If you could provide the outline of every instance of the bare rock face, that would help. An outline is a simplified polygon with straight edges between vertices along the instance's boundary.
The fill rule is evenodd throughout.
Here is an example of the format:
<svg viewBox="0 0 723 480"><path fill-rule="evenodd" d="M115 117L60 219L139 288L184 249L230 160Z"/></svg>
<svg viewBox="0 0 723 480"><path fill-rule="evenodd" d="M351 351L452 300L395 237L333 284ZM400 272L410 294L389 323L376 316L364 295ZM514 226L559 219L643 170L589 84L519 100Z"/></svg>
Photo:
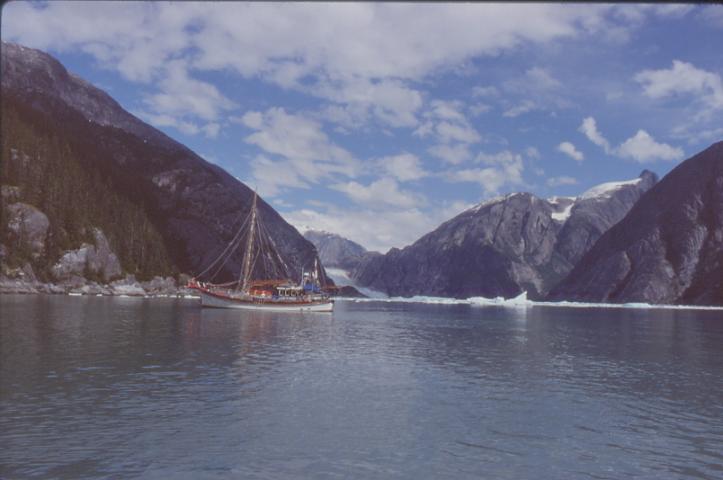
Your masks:
<svg viewBox="0 0 723 480"><path fill-rule="evenodd" d="M0 197L5 205L9 204L14 203L19 201L21 193L20 188L16 186L6 185L0 185ZM15 152L11 152L11 154L18 154Z"/></svg>
<svg viewBox="0 0 723 480"><path fill-rule="evenodd" d="M121 275L122 271L117 255L112 251L105 236L101 230L96 228L93 233L95 238L95 245L84 243L77 249L65 252L51 270L56 280L67 282L76 277L82 277L88 272L98 275L106 282L113 278Z"/></svg>
<svg viewBox="0 0 723 480"><path fill-rule="evenodd" d="M366 257L353 275L358 284L396 296L425 295L450 296L461 298L474 296L495 297L514 297L527 290L530 299L540 299L573 268L574 264L611 225L623 218L636 200L658 180L653 173L645 171L637 179L600 185L577 198L555 198L544 200L527 193L516 193L486 201L462 213L402 250L393 249L384 255Z"/></svg>
<svg viewBox="0 0 723 480"><path fill-rule="evenodd" d="M571 208L569 217L565 223L559 235L556 251L566 262L566 273L570 271L581 258L608 229L620 221L645 192L654 186L658 180L657 175L645 169L638 178L630 181L608 183L597 186L577 198Z"/></svg>
<svg viewBox="0 0 723 480"><path fill-rule="evenodd" d="M7 209L9 216L8 227L18 242L27 246L30 250L33 256L37 258L44 252L46 235L49 227L49 221L47 216L41 211L29 204L19 202L8 205Z"/></svg>
<svg viewBox="0 0 723 480"><path fill-rule="evenodd" d="M553 209L547 202L527 193L520 193L480 205L457 216L402 250L392 249L385 255L371 259L363 270L357 274L357 282L393 296L425 295L448 296L463 298L477 295L492 297L519 294L522 289L535 292L541 290L543 280L537 270L549 262L560 226L552 218Z"/></svg>
<svg viewBox="0 0 723 480"><path fill-rule="evenodd" d="M115 127L148 139L170 141L165 135L142 122L126 111L111 97L100 89L96 88L81 78L67 71L61 64L44 52L13 43L2 42L2 87L28 93L39 92L55 98L81 112L88 121L101 125ZM37 101L36 107L43 109L51 106Z"/></svg>
<svg viewBox="0 0 723 480"><path fill-rule="evenodd" d="M69 280L73 277L80 277L84 274L88 261L89 251L95 247L85 242L78 249L69 251L63 254L56 264L51 269L52 274L55 279L61 281Z"/></svg>
<svg viewBox="0 0 723 480"><path fill-rule="evenodd" d="M156 276L150 281L140 284L147 294L156 295L168 295L175 294L177 291L175 280L171 277L164 277Z"/></svg>
<svg viewBox="0 0 723 480"><path fill-rule="evenodd" d="M0 272L0 293L37 293L41 285L38 281L30 264L26 263L21 268L8 268L3 264Z"/></svg>
<svg viewBox="0 0 723 480"><path fill-rule="evenodd" d="M111 292L115 295L142 296L146 295L146 292L140 282L137 281L134 275L126 275L125 278L112 282L109 286Z"/></svg>
<svg viewBox="0 0 723 480"><path fill-rule="evenodd" d="M89 252L87 260L89 267L91 271L99 273L106 282L122 274L122 269L118 257L112 250L106 237L100 229L96 228L93 233L95 240L95 246Z"/></svg>
<svg viewBox="0 0 723 480"><path fill-rule="evenodd" d="M319 254L321 260L326 267L333 267L340 268L349 272L355 270L366 254L368 253L366 249L360 245L337 234L321 231L309 230L304 233L304 237L315 245Z"/></svg>
<svg viewBox="0 0 723 480"><path fill-rule="evenodd" d="M549 299L601 302L627 302L705 304L723 305L723 142L719 142L680 164L644 195L624 219L607 231L583 257L566 279L550 292Z"/></svg>

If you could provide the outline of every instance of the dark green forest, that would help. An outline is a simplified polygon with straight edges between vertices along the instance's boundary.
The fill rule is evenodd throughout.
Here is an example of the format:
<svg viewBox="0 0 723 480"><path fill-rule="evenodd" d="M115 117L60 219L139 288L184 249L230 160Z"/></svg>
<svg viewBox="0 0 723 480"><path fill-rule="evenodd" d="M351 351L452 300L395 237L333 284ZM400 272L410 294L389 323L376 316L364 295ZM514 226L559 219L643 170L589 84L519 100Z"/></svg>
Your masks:
<svg viewBox="0 0 723 480"><path fill-rule="evenodd" d="M93 243L92 227L98 227L105 233L125 272L135 274L141 281L157 275L174 275L178 273L158 230L142 205L139 196L118 183L123 173L99 158L103 150L94 148L92 139L76 139L64 133L62 121L53 121L46 115L9 96L2 98L1 125L2 143L0 177L0 184L20 187L20 201L35 206L48 216L50 223L43 257L32 260L21 239L14 237L8 229L8 213L4 204L0 210L0 242L8 247L8 266L17 266L29 261L40 278L48 281L50 269L65 250L78 248L82 242Z"/></svg>

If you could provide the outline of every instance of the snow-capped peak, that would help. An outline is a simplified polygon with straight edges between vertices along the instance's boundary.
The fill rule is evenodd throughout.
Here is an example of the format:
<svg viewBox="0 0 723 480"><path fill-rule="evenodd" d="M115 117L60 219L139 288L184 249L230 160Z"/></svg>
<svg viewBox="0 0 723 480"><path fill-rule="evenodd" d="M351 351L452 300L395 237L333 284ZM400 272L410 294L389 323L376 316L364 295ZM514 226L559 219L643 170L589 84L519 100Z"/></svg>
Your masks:
<svg viewBox="0 0 723 480"><path fill-rule="evenodd" d="M598 185L586 191L578 198L581 200L596 198L610 198L614 192L626 185L638 185L642 180L641 176L634 179L625 181L609 182Z"/></svg>

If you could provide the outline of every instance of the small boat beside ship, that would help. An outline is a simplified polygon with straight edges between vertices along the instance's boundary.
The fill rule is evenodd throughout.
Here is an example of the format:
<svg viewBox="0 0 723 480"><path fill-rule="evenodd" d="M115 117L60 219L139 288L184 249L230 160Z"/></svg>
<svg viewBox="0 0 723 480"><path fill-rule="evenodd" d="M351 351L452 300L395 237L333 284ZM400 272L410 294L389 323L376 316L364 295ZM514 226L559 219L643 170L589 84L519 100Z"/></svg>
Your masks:
<svg viewBox="0 0 723 480"><path fill-rule="evenodd" d="M275 311L333 312L333 300L322 289L323 271L316 260L312 269L306 272L301 271L301 282L290 281L289 268L277 249L273 240L260 220L257 204L257 196L255 192L252 207L247 217L227 247L204 271L189 281L188 287L198 292L204 307ZM244 249L241 271L237 280L219 284L200 280L208 273L213 278L243 243ZM252 278L256 272L267 278Z"/></svg>

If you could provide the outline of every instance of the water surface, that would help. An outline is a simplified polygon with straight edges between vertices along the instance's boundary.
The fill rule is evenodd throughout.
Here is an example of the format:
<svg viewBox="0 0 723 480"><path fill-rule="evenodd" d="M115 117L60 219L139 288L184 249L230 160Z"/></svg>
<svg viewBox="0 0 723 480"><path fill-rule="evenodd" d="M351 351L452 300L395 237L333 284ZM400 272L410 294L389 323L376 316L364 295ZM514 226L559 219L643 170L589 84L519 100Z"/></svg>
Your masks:
<svg viewBox="0 0 723 480"><path fill-rule="evenodd" d="M443 305L339 302L333 314L251 313L199 308L194 300L0 295L0 478L495 478L508 479L571 478L723 478L723 311L559 308L532 306L514 308Z"/></svg>

